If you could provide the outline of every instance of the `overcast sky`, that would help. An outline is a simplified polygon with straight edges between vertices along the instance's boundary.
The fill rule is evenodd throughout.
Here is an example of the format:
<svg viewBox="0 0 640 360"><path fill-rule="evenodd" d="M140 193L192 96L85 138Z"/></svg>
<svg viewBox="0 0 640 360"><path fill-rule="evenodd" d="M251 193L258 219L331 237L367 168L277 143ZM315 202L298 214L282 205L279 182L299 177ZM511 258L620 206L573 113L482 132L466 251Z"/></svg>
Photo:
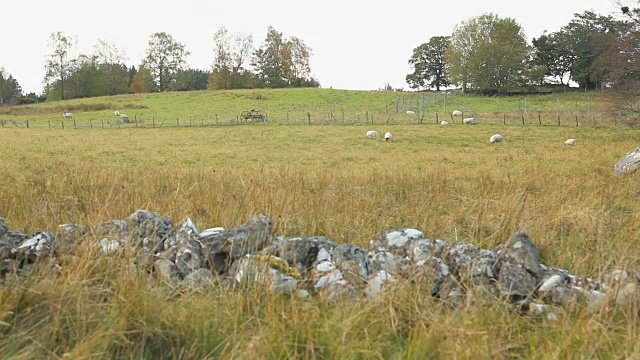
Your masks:
<svg viewBox="0 0 640 360"><path fill-rule="evenodd" d="M263 43L268 26L273 26L286 37L297 36L312 48L311 71L324 88L371 90L381 88L388 82L394 87L408 88L403 79L411 70L407 64L413 49L433 36L449 35L460 21L488 12L515 19L523 26L529 41L546 30L553 32L568 23L575 13L590 9L602 14L618 16L617 0L552 0L518 1L508 0L375 1L236 0L223 2L212 0L157 1L141 0L112 0L100 2L81 0L3 0L0 4L0 32L3 36L0 48L0 66L16 78L25 92L42 92L45 58L48 52L48 40L51 33L59 31L78 38L77 48L80 53L91 54L98 39L109 41L127 53L127 65L138 65L143 57L150 35L154 32L168 32L192 53L187 60L190 68L209 69L213 60L212 34L223 24L231 31L252 34L256 47Z"/></svg>

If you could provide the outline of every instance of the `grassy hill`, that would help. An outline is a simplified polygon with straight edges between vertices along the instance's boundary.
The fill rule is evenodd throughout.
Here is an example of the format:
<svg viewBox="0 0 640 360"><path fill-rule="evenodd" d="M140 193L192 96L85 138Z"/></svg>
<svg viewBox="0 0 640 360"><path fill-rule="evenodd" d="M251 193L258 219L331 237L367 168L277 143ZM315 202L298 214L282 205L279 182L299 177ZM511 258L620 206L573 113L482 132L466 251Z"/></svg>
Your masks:
<svg viewBox="0 0 640 360"><path fill-rule="evenodd" d="M276 123L308 123L308 112L312 123L407 123L436 123L436 112L439 120L452 120L449 114L454 110L464 111L465 117L474 116L480 121L521 123L523 117L526 123L536 123L556 124L558 116L563 123L575 123L576 114L582 123L613 123L622 115L617 106L610 98L601 94L576 91L546 95L498 97L487 97L452 94L446 95L436 92L415 93L374 91L356 91L306 88L302 89L272 89L180 92L126 95L81 99L5 108L0 108L0 119L7 121L15 120L24 123L28 118L33 126L41 126L53 122L52 126L61 126L63 112L72 112L77 124L83 124L106 121L110 123L117 119L113 116L115 109L139 121L138 126L150 126L165 121L163 126L217 124L235 122L238 115L247 110L256 109L265 112L269 121ZM407 110L415 111L412 115L406 114Z"/></svg>

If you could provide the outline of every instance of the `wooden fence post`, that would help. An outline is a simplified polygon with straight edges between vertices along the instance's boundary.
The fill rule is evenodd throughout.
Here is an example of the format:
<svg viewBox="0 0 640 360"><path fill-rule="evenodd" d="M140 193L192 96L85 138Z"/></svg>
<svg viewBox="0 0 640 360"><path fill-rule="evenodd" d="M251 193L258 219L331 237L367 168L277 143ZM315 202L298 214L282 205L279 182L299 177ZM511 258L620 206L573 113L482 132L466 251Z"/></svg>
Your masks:
<svg viewBox="0 0 640 360"><path fill-rule="evenodd" d="M309 111L307 114L308 120L308 124L311 125L311 116Z"/></svg>
<svg viewBox="0 0 640 360"><path fill-rule="evenodd" d="M27 118L26 123L26 127L29 128L29 121Z"/></svg>
<svg viewBox="0 0 640 360"><path fill-rule="evenodd" d="M542 115L538 114L539 125L541 125L541 116Z"/></svg>
<svg viewBox="0 0 640 360"><path fill-rule="evenodd" d="M51 123L49 119L48 122L48 127L51 128Z"/></svg>
<svg viewBox="0 0 640 360"><path fill-rule="evenodd" d="M436 117L436 124L439 124L438 113L437 112L435 113Z"/></svg>
<svg viewBox="0 0 640 360"><path fill-rule="evenodd" d="M579 126L578 119L578 115L577 114L575 115L576 121L576 126L578 127Z"/></svg>
<svg viewBox="0 0 640 360"><path fill-rule="evenodd" d="M64 120L60 121L62 122L62 128L64 129L65 128L64 124Z"/></svg>
<svg viewBox="0 0 640 360"><path fill-rule="evenodd" d="M503 124L506 125L506 114L503 114Z"/></svg>

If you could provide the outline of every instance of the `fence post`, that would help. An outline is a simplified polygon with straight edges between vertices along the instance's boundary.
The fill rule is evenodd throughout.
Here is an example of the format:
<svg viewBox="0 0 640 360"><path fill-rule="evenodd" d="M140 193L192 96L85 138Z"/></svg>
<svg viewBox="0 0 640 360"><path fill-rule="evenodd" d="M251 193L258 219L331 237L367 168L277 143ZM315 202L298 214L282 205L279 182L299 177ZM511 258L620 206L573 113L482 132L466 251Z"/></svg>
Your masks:
<svg viewBox="0 0 640 360"><path fill-rule="evenodd" d="M74 127L75 130L76 128L76 121L77 120L73 119Z"/></svg>
<svg viewBox="0 0 640 360"><path fill-rule="evenodd" d="M3 129L5 127L4 120L0 120L0 122L2 126Z"/></svg>
<svg viewBox="0 0 640 360"><path fill-rule="evenodd" d="M560 117L558 114L557 119L558 126L560 126Z"/></svg>
<svg viewBox="0 0 640 360"><path fill-rule="evenodd" d="M503 114L503 124L506 125L506 114Z"/></svg>
<svg viewBox="0 0 640 360"><path fill-rule="evenodd" d="M576 121L576 126L578 127L579 126L578 121L578 115L577 114L575 115Z"/></svg>
<svg viewBox="0 0 640 360"><path fill-rule="evenodd" d="M26 127L29 128L29 121L27 118L26 123Z"/></svg>
<svg viewBox="0 0 640 360"><path fill-rule="evenodd" d="M437 112L435 113L436 117L436 124L439 124L438 113Z"/></svg>
<svg viewBox="0 0 640 360"><path fill-rule="evenodd" d="M103 130L104 128L104 119L101 120L102 126Z"/></svg>
<svg viewBox="0 0 640 360"><path fill-rule="evenodd" d="M367 125L369 120L368 114L368 111L366 111L365 115Z"/></svg>
<svg viewBox="0 0 640 360"><path fill-rule="evenodd" d="M375 115L371 114L371 124L375 123L374 122L374 116Z"/></svg>
<svg viewBox="0 0 640 360"><path fill-rule="evenodd" d="M542 115L538 114L539 125L541 125L541 116Z"/></svg>
<svg viewBox="0 0 640 360"><path fill-rule="evenodd" d="M400 112L399 111L399 96L396 100L396 113Z"/></svg>
<svg viewBox="0 0 640 360"><path fill-rule="evenodd" d="M65 128L64 124L64 120L60 121L62 122L62 128L64 129Z"/></svg>
<svg viewBox="0 0 640 360"><path fill-rule="evenodd" d="M90 128L92 128L92 120L90 120Z"/></svg>
<svg viewBox="0 0 640 360"><path fill-rule="evenodd" d="M524 112L521 112L522 125L525 125Z"/></svg>
<svg viewBox="0 0 640 360"><path fill-rule="evenodd" d="M218 114L215 114L216 124L217 126L219 124L218 119Z"/></svg>
<svg viewBox="0 0 640 360"><path fill-rule="evenodd" d="M176 118L177 127L181 126L180 125L179 120L179 118Z"/></svg>
<svg viewBox="0 0 640 360"><path fill-rule="evenodd" d="M136 126L137 129L138 125L137 115L135 115L134 118Z"/></svg>
<svg viewBox="0 0 640 360"><path fill-rule="evenodd" d="M49 119L48 122L48 127L51 128L51 123Z"/></svg>
<svg viewBox="0 0 640 360"><path fill-rule="evenodd" d="M192 126L192 118L190 115L189 119L189 123L190 125L188 126Z"/></svg>
<svg viewBox="0 0 640 360"><path fill-rule="evenodd" d="M311 116L309 111L307 114L308 120L308 124L311 125Z"/></svg>
<svg viewBox="0 0 640 360"><path fill-rule="evenodd" d="M345 122L345 118L344 111L342 111L342 124L346 123Z"/></svg>
<svg viewBox="0 0 640 360"><path fill-rule="evenodd" d="M152 127L155 127L155 117L152 117Z"/></svg>

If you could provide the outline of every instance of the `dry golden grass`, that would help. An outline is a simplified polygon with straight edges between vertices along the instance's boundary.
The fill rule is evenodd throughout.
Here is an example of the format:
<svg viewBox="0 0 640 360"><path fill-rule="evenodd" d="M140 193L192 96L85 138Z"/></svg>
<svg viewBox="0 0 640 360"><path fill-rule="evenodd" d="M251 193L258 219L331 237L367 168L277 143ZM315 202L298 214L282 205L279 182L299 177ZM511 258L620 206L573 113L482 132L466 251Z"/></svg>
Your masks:
<svg viewBox="0 0 640 360"><path fill-rule="evenodd" d="M393 131L394 142L366 140L365 133L369 126L240 126L158 129L0 129L0 214L11 228L21 228L30 233L74 221L94 228L103 220L122 218L141 208L160 212L178 221L189 215L199 228L239 225L258 210L269 214L277 223L276 232L285 236L318 235L367 247L372 236L393 227L412 227L448 241L461 240L489 248L504 242L515 230L526 230L542 251L545 262L589 277L622 265L640 268L638 177L614 178L612 165L628 150L637 146L638 131L617 127L602 127L415 125L372 126L380 132ZM259 289L231 293L217 287L190 290L171 287L132 269L128 257L109 258L96 255L97 238L89 236L78 257L62 257L59 271L42 264L38 275L25 282L6 282L0 289L0 352L3 358L31 359L52 358L248 358L412 358L640 358L638 311L634 310L588 314L579 309L569 310L555 322L518 316L500 302L472 301L455 310L430 298L425 284L399 284L379 303L361 302L335 305L319 300L302 300L269 295ZM501 132L506 142L490 146L489 136ZM564 139L577 138L576 147L563 147Z"/></svg>

